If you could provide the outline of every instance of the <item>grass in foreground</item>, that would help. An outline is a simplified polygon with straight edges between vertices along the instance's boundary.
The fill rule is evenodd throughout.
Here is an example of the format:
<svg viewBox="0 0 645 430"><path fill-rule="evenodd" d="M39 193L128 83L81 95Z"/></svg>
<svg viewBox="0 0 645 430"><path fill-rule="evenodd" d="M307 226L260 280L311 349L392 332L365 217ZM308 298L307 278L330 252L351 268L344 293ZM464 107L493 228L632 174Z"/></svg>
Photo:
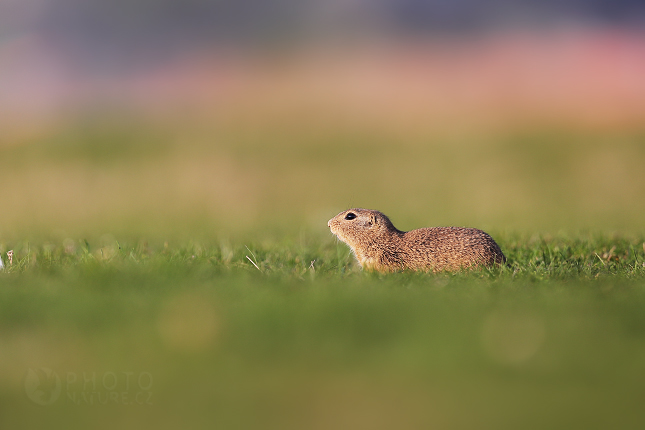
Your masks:
<svg viewBox="0 0 645 430"><path fill-rule="evenodd" d="M645 377L645 278L643 238L577 237L501 238L500 243L510 261L509 267L458 274L369 274L358 271L346 247L329 241L234 246L226 242L170 244L79 241L1 244L4 258L7 249L14 249L14 263L0 274L0 424L2 428L66 427L155 427L278 428L608 428L637 428L645 417L641 410Z"/></svg>

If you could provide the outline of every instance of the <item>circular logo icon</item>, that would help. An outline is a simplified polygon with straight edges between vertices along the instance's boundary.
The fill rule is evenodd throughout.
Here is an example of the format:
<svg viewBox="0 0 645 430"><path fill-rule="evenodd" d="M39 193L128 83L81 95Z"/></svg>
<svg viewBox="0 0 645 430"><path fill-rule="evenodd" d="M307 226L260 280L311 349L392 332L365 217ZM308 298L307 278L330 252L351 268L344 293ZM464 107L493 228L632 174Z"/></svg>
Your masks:
<svg viewBox="0 0 645 430"><path fill-rule="evenodd" d="M39 405L50 405L56 401L59 397L61 392L61 381L58 375L50 369L46 368L41 368L37 369L29 369L25 378L25 391L30 400Z"/></svg>

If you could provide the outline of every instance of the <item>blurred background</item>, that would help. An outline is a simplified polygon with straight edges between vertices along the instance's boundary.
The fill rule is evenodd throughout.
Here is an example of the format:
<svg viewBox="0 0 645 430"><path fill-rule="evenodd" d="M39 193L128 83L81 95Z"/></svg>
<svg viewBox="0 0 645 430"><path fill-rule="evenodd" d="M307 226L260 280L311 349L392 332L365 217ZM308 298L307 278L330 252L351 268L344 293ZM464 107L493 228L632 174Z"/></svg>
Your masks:
<svg viewBox="0 0 645 430"><path fill-rule="evenodd" d="M159 1L0 0L0 159L1 187L0 235L6 239L39 233L70 236L111 234L228 236L326 231L326 219L353 205L381 209L403 230L432 225L471 225L498 231L556 232L564 230L641 231L645 200L645 5L637 0L608 1L338 0L215 0Z"/></svg>
<svg viewBox="0 0 645 430"><path fill-rule="evenodd" d="M0 283L0 428L132 428L153 423L156 428L511 428L642 428L645 349L640 247L645 209L645 3L641 0L90 0L0 0L0 254L13 249L22 269L5 271ZM463 225L482 228L537 269L517 279L508 275L371 277L344 270L349 250L333 240L325 222L341 210L357 206L380 209L404 230L433 225ZM154 393L152 404L88 404L95 376L111 394ZM612 272L611 256L629 252L616 236L631 236L632 278ZM56 406L26 397L57 390ZM590 281L589 257L608 267ZM543 243L549 235L566 237L550 249ZM243 257L258 255L262 274ZM126 371L145 379L128 386ZM558 262L573 256L560 276ZM608 239L584 245L594 234Z"/></svg>

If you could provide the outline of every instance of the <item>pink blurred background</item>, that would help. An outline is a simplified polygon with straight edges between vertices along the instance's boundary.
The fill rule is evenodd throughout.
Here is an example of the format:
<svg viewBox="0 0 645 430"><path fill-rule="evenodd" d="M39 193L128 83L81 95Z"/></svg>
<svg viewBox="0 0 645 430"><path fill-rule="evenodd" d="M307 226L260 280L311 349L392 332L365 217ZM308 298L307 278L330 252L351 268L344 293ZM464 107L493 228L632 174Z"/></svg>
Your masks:
<svg viewBox="0 0 645 430"><path fill-rule="evenodd" d="M325 119L348 120L380 127L476 129L546 123L596 128L638 126L645 118L645 53L644 8L636 2L565 2L558 6L548 2L520 1L512 5L500 2L385 1L380 2L324 0L304 2L211 2L194 0L181 5L170 2L83 2L71 0L0 0L0 126L3 130L2 144L12 144L90 109L126 110L156 117L240 115L276 121L305 113Z"/></svg>

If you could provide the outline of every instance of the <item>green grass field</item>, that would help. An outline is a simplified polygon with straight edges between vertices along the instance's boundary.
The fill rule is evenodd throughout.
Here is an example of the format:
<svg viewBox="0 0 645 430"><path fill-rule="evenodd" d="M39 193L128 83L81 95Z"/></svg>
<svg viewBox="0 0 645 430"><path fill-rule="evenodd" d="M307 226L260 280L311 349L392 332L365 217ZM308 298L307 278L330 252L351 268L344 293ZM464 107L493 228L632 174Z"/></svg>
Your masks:
<svg viewBox="0 0 645 430"><path fill-rule="evenodd" d="M88 119L63 126L15 145L3 141L1 163L0 251L6 268L0 273L0 428L382 428L501 429L640 428L645 418L645 229L645 134L638 130L583 130L559 126L478 134L412 133L408 135L299 121L299 125L150 123L142 119ZM508 267L457 274L373 274L360 272L347 247L330 236L325 222L342 209L355 206L381 209L403 230L435 225L464 225L486 229L499 243L509 260Z"/></svg>
<svg viewBox="0 0 645 430"><path fill-rule="evenodd" d="M14 263L3 272L0 294L2 427L133 428L144 423L158 427L275 428L639 428L643 419L642 405L645 376L645 273L642 237L529 238L501 236L500 242L510 260L510 267L463 274L369 274L358 271L346 248L325 236L294 243L287 240L272 245L215 243L118 243L14 244ZM27 373L44 368L56 372L42 387L47 405L38 405L26 391L34 385Z"/></svg>

